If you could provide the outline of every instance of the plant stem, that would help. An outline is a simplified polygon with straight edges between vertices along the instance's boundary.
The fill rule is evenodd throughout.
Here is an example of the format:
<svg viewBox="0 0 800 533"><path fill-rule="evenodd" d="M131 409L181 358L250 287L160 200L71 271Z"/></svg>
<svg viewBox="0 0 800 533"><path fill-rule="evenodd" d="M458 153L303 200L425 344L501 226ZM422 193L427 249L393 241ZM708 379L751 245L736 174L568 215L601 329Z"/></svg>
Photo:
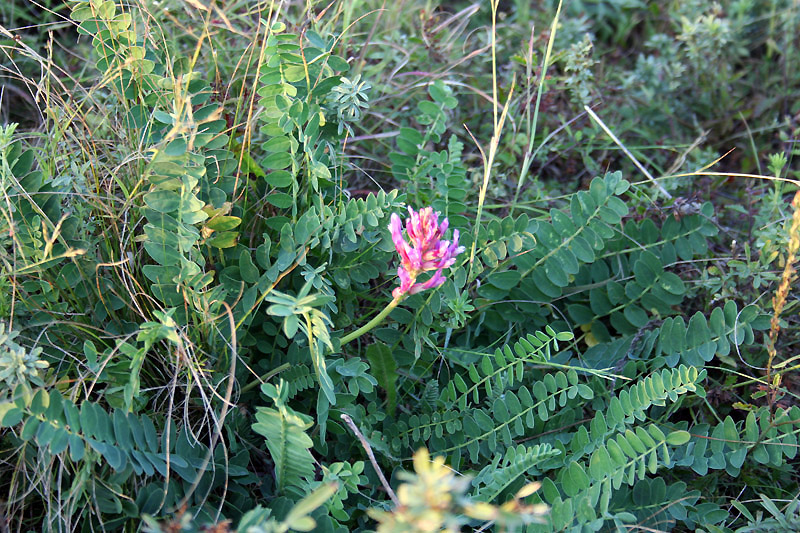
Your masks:
<svg viewBox="0 0 800 533"><path fill-rule="evenodd" d="M532 153L544 85L546 80L546 75L558 26L558 22L562 6L562 0L559 1L556 12L552 24L544 58L542 63L532 123L532 125L529 118L528 129L528 136L529 140L513 201L511 204L510 214L513 215L514 209L518 202L519 195L528 173L531 164L533 160ZM530 113L529 108L525 113Z"/></svg>
<svg viewBox="0 0 800 533"><path fill-rule="evenodd" d="M346 414L341 414L340 418L346 423L355 434L361 443L367 454L382 484L395 506L399 507L401 504L396 494L393 490L379 466L369 443L355 424L350 416ZM400 301L397 298L392 303Z"/></svg>
<svg viewBox="0 0 800 533"><path fill-rule="evenodd" d="M363 326L345 336L341 340L341 345L344 345L367 333L385 319L392 310L399 304L403 297L399 298L395 298L376 316Z"/></svg>
<svg viewBox="0 0 800 533"><path fill-rule="evenodd" d="M251 382L246 385L240 390L240 394L246 393L251 390L257 386L266 382L271 378L281 372L290 368L291 367L290 363L285 363L258 378L258 380Z"/></svg>
<svg viewBox="0 0 800 533"><path fill-rule="evenodd" d="M491 45L492 67L493 107L493 119L494 131L497 132L498 128L498 101L497 78L496 44L496 26L497 12L499 4L499 0L493 0L491 4L492 19L491 34Z"/></svg>
<svg viewBox="0 0 800 533"><path fill-rule="evenodd" d="M385 319L388 315L400 302L404 298L395 298L377 315L366 324L360 328L343 337L341 341L342 345L346 344L368 332ZM240 393L245 393L251 390L257 386L267 381L274 376L290 367L290 363L285 363L260 377L256 380L242 387Z"/></svg>

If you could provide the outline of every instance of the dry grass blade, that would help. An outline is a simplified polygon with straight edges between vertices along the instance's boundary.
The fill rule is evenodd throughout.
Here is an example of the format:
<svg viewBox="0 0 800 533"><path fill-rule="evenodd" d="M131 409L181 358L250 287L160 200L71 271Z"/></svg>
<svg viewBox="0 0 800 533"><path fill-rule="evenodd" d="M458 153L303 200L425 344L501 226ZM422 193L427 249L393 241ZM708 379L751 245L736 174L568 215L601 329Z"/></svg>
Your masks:
<svg viewBox="0 0 800 533"><path fill-rule="evenodd" d="M624 145L617 137L591 108L587 106L583 106L585 110L591 117L603 130L620 148L623 152L645 176L649 182L653 184L661 194L663 194L667 199L671 199L672 195L660 184L655 179L652 175L636 158Z"/></svg>

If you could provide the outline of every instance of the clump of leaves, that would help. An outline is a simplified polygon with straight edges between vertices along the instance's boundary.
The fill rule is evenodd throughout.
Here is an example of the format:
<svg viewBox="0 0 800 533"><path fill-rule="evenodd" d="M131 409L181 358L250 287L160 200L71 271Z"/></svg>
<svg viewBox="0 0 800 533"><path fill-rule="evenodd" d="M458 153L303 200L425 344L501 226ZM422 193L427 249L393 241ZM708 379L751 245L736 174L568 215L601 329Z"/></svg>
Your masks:
<svg viewBox="0 0 800 533"><path fill-rule="evenodd" d="M18 331L12 330L6 331L6 324L0 321L0 380L8 390L13 390L18 384L28 388L32 384L43 387L44 383L39 374L40 371L49 367L49 363L39 358L43 349L39 347L29 350L14 341L19 335Z"/></svg>
<svg viewBox="0 0 800 533"><path fill-rule="evenodd" d="M584 105L590 103L593 87L593 80L594 76L592 70L596 62L592 56L593 43L589 35L585 34L582 42L572 44L565 54L565 65L564 69L566 76L564 81L572 100L577 104Z"/></svg>

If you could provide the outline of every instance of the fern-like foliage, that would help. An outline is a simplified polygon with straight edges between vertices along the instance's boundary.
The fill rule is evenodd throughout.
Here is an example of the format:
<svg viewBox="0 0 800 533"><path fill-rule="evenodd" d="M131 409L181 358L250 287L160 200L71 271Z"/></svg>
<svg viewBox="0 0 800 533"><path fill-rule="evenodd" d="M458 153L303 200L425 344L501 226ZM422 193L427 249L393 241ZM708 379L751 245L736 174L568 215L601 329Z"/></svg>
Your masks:
<svg viewBox="0 0 800 533"><path fill-rule="evenodd" d="M88 505L86 513L121 513L124 504L133 518L140 512L156 513L179 502L194 484L207 488L214 484L215 472L226 471L230 483L249 482L254 478L246 469L246 457L225 458L218 446L212 451L187 430L170 421L166 429L157 428L151 418L117 409L109 412L100 404L86 400L78 407L56 389L40 389L32 393L20 385L11 398L0 402L0 427L13 429L14 435L10 442L21 447L34 447L39 453L25 460L62 461L65 465L64 475L73 479L73 491L64 491L61 503L68 506ZM134 502L120 497L124 493L122 486L129 479L142 484ZM188 497L188 503L203 506L205 494ZM167 486L157 480L172 479Z"/></svg>
<svg viewBox="0 0 800 533"><path fill-rule="evenodd" d="M325 95L342 82L337 73L350 69L347 62L332 53L334 40L326 41L312 31L308 35L312 44L301 48L300 40L295 36L284 32L285 26L277 24L270 28L264 52L270 59L260 68L258 93L265 110L259 114L263 124L260 131L269 139L262 146L267 154L259 163L266 172L264 179L271 189L265 200L279 209L291 208L291 217L297 218L298 198L310 191L317 192L332 184L332 159L338 150L324 139L321 133L327 118L318 95ZM330 110L328 115L332 121L338 116L337 110Z"/></svg>
<svg viewBox="0 0 800 533"><path fill-rule="evenodd" d="M91 402L82 402L80 409L54 389L48 392L41 388L34 394L27 394L18 389L15 400L0 403L0 422L3 427L13 427L21 424L20 439L24 442L34 439L40 450L55 456L67 450L72 461L82 461L90 449L100 455L114 471L123 472L129 464L137 475L152 475L156 472L166 477L168 468L181 468L190 466L181 456L167 457L152 421L144 415L138 416L117 409L111 415L98 404Z"/></svg>
<svg viewBox="0 0 800 533"><path fill-rule="evenodd" d="M665 367L673 368L680 365L701 366L716 356L727 356L737 347L753 342L755 336L754 331L757 326L758 312L755 306L747 306L739 311L734 301L727 301L724 306L714 308L708 319L700 312L695 313L689 320L688 325L682 316L665 318L661 324L655 323L638 330L636 334L610 342L593 346L583 354L582 361L591 366L605 366L618 363L625 358L642 361L647 361L650 369Z"/></svg>
<svg viewBox="0 0 800 533"><path fill-rule="evenodd" d="M438 211L448 216L457 215L453 220L457 224L464 220L460 214L466 210L464 202L469 185L461 158L463 146L455 136L450 137L447 148L439 152L430 149L430 145L440 143L442 136L447 130L448 112L456 107L458 103L457 99L453 96L452 89L439 80L428 87L429 100L425 99L417 103L418 114L417 121L425 127L423 133L408 127L402 127L396 140L399 151L390 153L389 158L392 163L392 172L397 179L408 186L410 194L418 204L430 204Z"/></svg>
<svg viewBox="0 0 800 533"><path fill-rule="evenodd" d="M624 486L615 492L609 505L609 514L616 517L629 528L651 528L659 531L672 530L679 521L688 521L690 514L696 514L696 506L701 498L700 490L689 490L685 482L676 482L668 485L663 477L650 478L646 477L641 479L629 488Z"/></svg>
<svg viewBox="0 0 800 533"><path fill-rule="evenodd" d="M267 446L275 466L276 483L279 490L284 490L288 487L308 483L314 475L314 459L309 450L313 446L313 442L306 432L313 424L312 419L293 410L285 404L288 390L283 382L276 386L269 384L262 385L262 392L275 401L275 408L265 407L258 407L256 411L256 423L252 426L254 431L265 437Z"/></svg>
<svg viewBox="0 0 800 533"><path fill-rule="evenodd" d="M539 221L534 231L536 245L530 253L520 254L512 260L522 279L526 279L524 289L532 291L530 297L543 300L559 297L570 282L570 276L578 275L580 264L591 263L596 259L596 251L603 250L605 241L616 236L613 227L627 214L628 208L617 196L628 189L629 183L622 179L621 173L617 172L592 180L588 191L580 191L571 197L569 213L554 209L550 211L550 221Z"/></svg>
<svg viewBox="0 0 800 533"><path fill-rule="evenodd" d="M550 520L553 528L558 530L581 531L587 527L593 531L599 530L609 519L619 527L624 527L624 519L633 515L619 517L609 514L609 506L613 493L623 485L632 485L638 480L645 479L646 473L655 474L659 468L672 466L672 447L685 444L691 436L685 431L674 431L666 434L656 425L652 424L645 427L637 426L634 430L628 429L595 450L587 464L580 461L572 461L559 473L558 483L566 496L565 500L553 490L555 486L546 482L545 494L550 496L552 508Z"/></svg>
<svg viewBox="0 0 800 533"><path fill-rule="evenodd" d="M676 369L664 370L642 379L630 387L625 387L609 400L603 410L599 410L588 425L581 425L568 436L569 445L558 443L557 448L563 450L561 462L549 462L546 466L556 471L556 476L544 482L544 498L552 507L550 522L552 528L579 531L585 526L595 531L603 527L607 520L620 527L636 517L632 514L616 516L612 511L611 503L623 486L632 486L662 468L673 468L690 438L689 432L681 430L666 432L657 424L642 425L650 408L678 401L681 396L691 392L702 395L700 384L705 378L705 372L692 367L682 366Z"/></svg>
<svg viewBox="0 0 800 533"><path fill-rule="evenodd" d="M273 290L267 295L266 300L273 304L266 310L268 314L283 318L283 328L287 338L292 339L300 330L307 340L311 359L322 391L330 404L335 404L335 395L332 382L326 368L325 349L332 349L329 332L330 320L326 314L317 308L332 298L327 296L318 294L308 294L313 286L307 282L296 297Z"/></svg>
<svg viewBox="0 0 800 533"><path fill-rule="evenodd" d="M489 397L501 396L505 389L523 381L526 363L546 363L559 348L558 342L570 341L572 337L571 333L565 332L557 333L548 325L544 332L540 331L521 338L511 346L507 345L491 354L485 354L480 357L479 364L472 363L467 366L467 381L460 374L456 374L441 399L447 403L456 405L461 409L466 409L468 402L479 403L482 391Z"/></svg>
<svg viewBox="0 0 800 533"><path fill-rule="evenodd" d="M302 391L312 388L316 383L315 377L308 365L300 364L293 365L284 372L281 373L281 377L284 381L287 389L287 399L290 399Z"/></svg>
<svg viewBox="0 0 800 533"><path fill-rule="evenodd" d="M393 435L392 442L395 449L428 440L439 447L440 453L453 453L451 460L458 465L462 452L466 450L472 462L477 462L479 456L490 457L512 445L515 438L523 436L536 426L538 420L547 420L554 411L580 395L591 398L591 390L578 382L578 375L573 371L568 373L556 372L543 382L537 382L537 386L531 387L521 386L515 391L508 390L485 407L454 411L437 412L431 415L425 414L401 418L393 428L399 432Z"/></svg>
<svg viewBox="0 0 800 533"><path fill-rule="evenodd" d="M664 406L669 402L677 402L680 396L692 392L703 397L705 393L700 385L706 376L705 370L698 372L696 368L681 366L680 368L661 371L642 379L630 387L625 387L607 402L607 407L603 410L597 411L589 425L578 428L570 443L569 454L570 458L578 458L592 453L616 432L624 431L631 426L647 419L647 410L654 406Z"/></svg>
<svg viewBox="0 0 800 533"><path fill-rule="evenodd" d="M470 365L467 372L471 385L462 377L457 376L439 396L444 408L430 413L399 415L397 422L387 426L387 436L395 453L414 448L425 442L440 453L450 453L454 464L459 465L464 452L468 453L470 460L476 462L479 456L492 457L512 446L515 438L525 435L538 423L549 418L558 408L579 397L592 398L592 390L580 381L575 371L547 373L543 380L528 385L523 384L524 364L547 360L551 353L558 350L558 342L569 340L572 335L566 332L556 333L551 327L545 332L539 332L515 343L513 351L508 345L491 355L482 355L480 366Z"/></svg>
<svg viewBox="0 0 800 533"><path fill-rule="evenodd" d="M30 280L30 283L19 284L23 289L23 297L18 299L20 308L35 313L50 303L53 298L51 287L41 277L46 272L55 277L61 276L60 283L74 287L78 285L77 264L80 256L86 253L86 243L78 241L77 218L67 215L62 208L65 188L47 179L41 169L37 168L35 151L23 149L21 141L13 139L15 125L0 128L0 194L4 199L4 210L0 222L0 260L3 265L4 276L18 276L20 280ZM1 297L0 311L6 319L11 315L10 296Z"/></svg>
<svg viewBox="0 0 800 533"><path fill-rule="evenodd" d="M121 98L132 103L127 119L127 126L139 135L154 154L145 173L151 188L144 196L143 213L147 221L139 238L154 264L143 266L143 273L152 283L151 292L168 305L180 305L187 296L180 291L200 291L213 281L213 273L205 271L206 263L199 248L201 242L216 248L228 248L235 245L238 233L231 230L240 224L240 218L227 215L231 205L224 202L232 191L232 182L227 177L234 163L231 151L223 149L229 138L221 132L227 125L220 117L220 109L216 104L206 105L212 92L209 86L188 70L188 62L178 57L169 73L157 51L149 50L137 41L130 15L121 12L113 1L75 2L71 16L80 23L79 32L91 35L98 57L97 67L113 79ZM143 98L155 105L152 110L134 102ZM209 187L212 179L216 187Z"/></svg>
<svg viewBox="0 0 800 533"><path fill-rule="evenodd" d="M758 464L776 467L797 456L798 433L800 433L800 408L794 406L788 409L777 408L773 416L764 408L749 412L744 420L737 422L730 416L714 426L707 424L698 424L690 428L693 436L691 445L687 447L677 460L679 465L689 467L700 475L705 475L711 470L725 470L730 476L738 476L748 455Z"/></svg>
<svg viewBox="0 0 800 533"><path fill-rule="evenodd" d="M707 251L706 238L718 231L712 220L713 210L707 203L699 213L679 218L667 217L659 228L651 218L640 221L629 220L614 227L615 236L605 242L603 251L594 262L583 266L575 277L574 285L568 296L566 310L575 324L590 332L592 341L602 343L611 341L613 331L626 335L637 335L653 321L658 321L675 314L688 290L679 276L668 268L681 260L690 260Z"/></svg>
<svg viewBox="0 0 800 533"><path fill-rule="evenodd" d="M504 455L498 455L478 473L472 483L475 488L474 497L480 501L491 502L498 498L502 494L508 492L510 488L517 484L522 478L539 474L541 471L536 468L538 464L561 453L547 444L543 444L528 447L521 445L509 448Z"/></svg>

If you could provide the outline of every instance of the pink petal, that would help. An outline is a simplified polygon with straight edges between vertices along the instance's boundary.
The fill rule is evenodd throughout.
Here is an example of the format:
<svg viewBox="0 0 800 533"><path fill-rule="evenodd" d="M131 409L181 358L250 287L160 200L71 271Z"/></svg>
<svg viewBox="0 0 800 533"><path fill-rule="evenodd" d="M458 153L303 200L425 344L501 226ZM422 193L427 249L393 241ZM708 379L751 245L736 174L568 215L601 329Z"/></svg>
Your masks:
<svg viewBox="0 0 800 533"><path fill-rule="evenodd" d="M402 236L402 222L400 218L397 214L393 213L391 216L390 221L388 228L390 231L393 242L395 246L398 250L405 244L404 240Z"/></svg>
<svg viewBox="0 0 800 533"><path fill-rule="evenodd" d="M448 218L445 218L439 227L439 235L440 237L444 235L449 226L449 222Z"/></svg>
<svg viewBox="0 0 800 533"><path fill-rule="evenodd" d="M402 235L402 223L400 219L396 214L392 214L389 227L392 239L396 249L401 258L401 260L404 265L408 265L412 262L411 255L412 250Z"/></svg>
<svg viewBox="0 0 800 533"><path fill-rule="evenodd" d="M421 291L437 287L441 285L445 282L445 278L442 275L442 270L437 270L434 274L429 280L422 284L416 284L410 289L409 294L415 294Z"/></svg>

